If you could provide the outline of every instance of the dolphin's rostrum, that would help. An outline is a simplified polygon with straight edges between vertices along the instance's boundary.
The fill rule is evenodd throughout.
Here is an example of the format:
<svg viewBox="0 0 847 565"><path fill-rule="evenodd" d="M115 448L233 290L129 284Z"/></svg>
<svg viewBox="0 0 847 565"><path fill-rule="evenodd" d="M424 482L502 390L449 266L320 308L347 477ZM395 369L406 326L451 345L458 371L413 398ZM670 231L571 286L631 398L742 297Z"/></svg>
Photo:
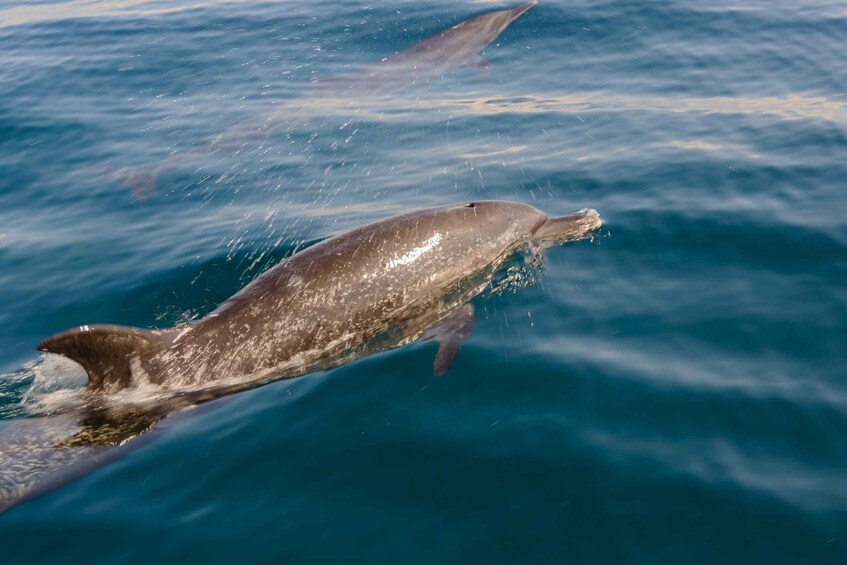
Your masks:
<svg viewBox="0 0 847 565"><path fill-rule="evenodd" d="M86 325L52 336L37 346L40 351L61 354L79 363L89 375L87 393L115 392L124 388L152 383L167 389L187 389L236 382L253 384L333 366L372 352L401 345L424 335L440 343L435 372L444 373L455 358L461 338L468 334L475 321L467 303L491 280L488 275L520 247L535 244L548 244L587 237L602 224L597 212L587 209L565 217L550 218L532 206L514 202L486 201L424 209L369 224L318 243L278 263L201 320L192 324L160 331L109 325Z"/></svg>

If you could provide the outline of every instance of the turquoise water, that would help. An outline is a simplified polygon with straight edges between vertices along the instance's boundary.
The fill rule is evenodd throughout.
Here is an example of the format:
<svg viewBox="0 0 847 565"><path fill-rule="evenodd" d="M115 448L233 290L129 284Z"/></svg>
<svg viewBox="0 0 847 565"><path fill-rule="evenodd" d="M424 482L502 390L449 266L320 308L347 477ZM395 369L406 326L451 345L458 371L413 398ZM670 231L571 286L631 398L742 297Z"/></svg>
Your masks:
<svg viewBox="0 0 847 565"><path fill-rule="evenodd" d="M842 2L541 2L485 50L489 71L458 69L426 83L319 97L310 94L311 81L347 77L472 15L509 5L473 2L311 3L143 2L111 1L0 4L0 411L6 427L50 412L84 383L70 366L41 361L34 345L56 331L95 321L159 328L201 317L273 263L302 247L350 228L416 208L481 198L519 200L557 215L593 206L607 222L597 238L551 249L539 284L477 300L478 323L448 375L432 377L433 344L417 343L304 378L281 381L216 401L191 414L169 419L115 462L0 516L1 562L242 561L433 563L685 562L840 563L847 561L847 198L847 8ZM205 152L202 141L273 112L281 127L239 151ZM159 175L155 191L131 192L115 171L152 169L186 151L193 157Z"/></svg>

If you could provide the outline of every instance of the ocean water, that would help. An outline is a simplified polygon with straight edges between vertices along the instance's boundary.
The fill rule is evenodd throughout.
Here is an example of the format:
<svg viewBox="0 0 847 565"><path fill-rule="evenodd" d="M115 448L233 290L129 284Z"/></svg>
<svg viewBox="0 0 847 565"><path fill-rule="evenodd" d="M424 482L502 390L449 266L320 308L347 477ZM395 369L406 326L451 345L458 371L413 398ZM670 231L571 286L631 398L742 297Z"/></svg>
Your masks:
<svg viewBox="0 0 847 565"><path fill-rule="evenodd" d="M595 207L606 221L596 238L550 249L538 283L478 298L476 327L447 376L432 377L433 344L420 342L296 379L276 381L164 420L113 459L61 488L0 515L0 562L42 562L549 563L843 563L847 561L847 11L845 2L668 0L636 3L541 0L484 51L489 70L461 68L402 87L370 84L315 97L313 81L348 81L370 65L479 13L511 6L498 2L286 2L79 0L50 2L6 0L0 11L0 434L54 412L85 385L77 368L38 355L34 346L47 335L88 322L165 327L199 318L282 257L341 231L415 208L479 199L509 199L533 204L553 216ZM239 150L206 150L203 141L270 114L278 127ZM154 190L132 183L165 162Z"/></svg>

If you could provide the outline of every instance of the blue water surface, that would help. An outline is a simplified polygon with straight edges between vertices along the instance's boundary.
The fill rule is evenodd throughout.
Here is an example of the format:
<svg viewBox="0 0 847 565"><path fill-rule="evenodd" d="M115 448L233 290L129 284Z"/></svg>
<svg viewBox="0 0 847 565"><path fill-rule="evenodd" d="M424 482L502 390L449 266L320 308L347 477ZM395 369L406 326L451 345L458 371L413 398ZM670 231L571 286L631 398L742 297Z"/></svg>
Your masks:
<svg viewBox="0 0 847 565"><path fill-rule="evenodd" d="M487 48L488 72L464 68L404 89L323 99L309 95L313 81L349 76L470 16L510 6L499 2L238 2L223 0L69 0L0 3L0 414L6 423L50 412L31 392L46 374L35 344L50 334L88 322L165 327L201 317L269 266L305 245L363 224L416 208L477 199L507 199L530 203L554 216L595 207L607 222L595 239L550 249L540 283L477 300L478 323L448 375L432 377L433 344L416 343L329 371L274 383L223 399L160 430L155 438L80 480L0 515L0 562L572 563L847 563L847 7L843 2L662 0L653 2L542 0ZM272 112L283 125L264 140L227 155L211 152L160 175L155 192L132 192L115 171L152 168L231 128Z"/></svg>

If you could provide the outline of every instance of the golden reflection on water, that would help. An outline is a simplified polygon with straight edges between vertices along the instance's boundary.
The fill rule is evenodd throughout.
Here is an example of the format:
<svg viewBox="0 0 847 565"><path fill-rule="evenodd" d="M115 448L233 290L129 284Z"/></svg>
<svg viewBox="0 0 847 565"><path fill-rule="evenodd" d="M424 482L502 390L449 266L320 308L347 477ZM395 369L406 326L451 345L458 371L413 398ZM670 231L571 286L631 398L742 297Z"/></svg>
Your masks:
<svg viewBox="0 0 847 565"><path fill-rule="evenodd" d="M496 97L467 93L460 96L417 96L413 93L374 94L360 90L346 90L340 85L339 90L286 100L274 106L273 112L264 115L257 109L258 118L243 125L251 129L262 123L266 131L277 133L300 127L320 128L326 119L344 119L342 129L350 132L350 139L358 132L357 123L363 121L412 123L416 121L450 123L470 118L517 114L550 114L550 124L555 124L555 115L567 114L581 120L580 116L593 113L668 114L687 113L743 115L788 121L807 120L822 120L839 124L847 124L847 100L797 94L780 97L711 97L693 98L614 94L601 91L552 96L534 95ZM747 145L700 138L659 140L630 146L605 145L603 151L597 151L596 144L564 144L560 136L551 136L542 128L537 140L529 144L491 143L483 145L453 142L444 148L453 156L468 161L481 160L504 165L524 163L557 155L578 161L627 158L640 153L646 148L670 148L679 150L717 152L754 159L766 157ZM235 132L244 127L236 125Z"/></svg>
<svg viewBox="0 0 847 565"><path fill-rule="evenodd" d="M528 95L517 98L505 98L484 97L476 99L446 99L430 101L430 105L450 108L451 112L463 111L475 115L490 115L506 113L543 113L547 112L570 113L608 112L640 110L657 112L691 112L729 114L769 114L786 120L819 119L841 123L847 122L847 103L818 96L793 95L782 97L758 97L750 98L728 97L684 98L622 95L599 92L553 96ZM427 100L420 100L425 105Z"/></svg>
<svg viewBox="0 0 847 565"><path fill-rule="evenodd" d="M699 140L675 140L668 143L668 146L681 149L707 151L717 151L722 149L722 145L712 143Z"/></svg>
<svg viewBox="0 0 847 565"><path fill-rule="evenodd" d="M6 27L58 20L81 18L87 18L141 16L159 15L215 5L234 3L238 0L207 0L177 4L173 4L146 0L72 0L67 2L61 2L32 5L23 5L0 9L0 27Z"/></svg>
<svg viewBox="0 0 847 565"><path fill-rule="evenodd" d="M521 145L502 148L494 148L489 144L477 148L485 151L479 151L459 154L458 157L465 159L475 159L480 158L500 156L515 153L520 153L525 151L529 147L526 145Z"/></svg>
<svg viewBox="0 0 847 565"><path fill-rule="evenodd" d="M842 124L847 123L847 101L836 100L820 96L806 96L799 94L763 97L713 97L693 98L614 94L599 91L557 95L530 94L505 98L489 96L470 97L466 95L459 97L415 97L401 94L391 97L357 95L352 97L336 96L321 96L294 100L292 105L285 104L287 113L294 106L306 115L325 115L348 114L377 121L389 121L426 111L437 111L452 117L486 116L505 114L532 114L555 113L574 114L628 112L634 111L676 113L768 115L784 120L818 119Z"/></svg>

